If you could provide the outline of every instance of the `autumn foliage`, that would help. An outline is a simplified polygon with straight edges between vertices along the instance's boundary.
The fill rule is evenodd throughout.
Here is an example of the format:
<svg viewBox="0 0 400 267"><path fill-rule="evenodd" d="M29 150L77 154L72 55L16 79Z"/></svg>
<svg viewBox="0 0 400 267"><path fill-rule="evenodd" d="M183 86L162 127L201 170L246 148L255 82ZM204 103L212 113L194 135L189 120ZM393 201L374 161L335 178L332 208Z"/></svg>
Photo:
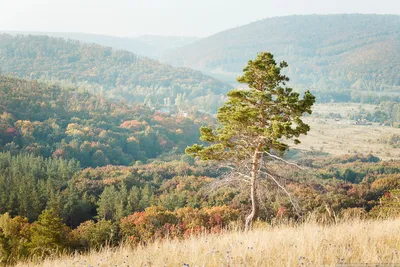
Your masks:
<svg viewBox="0 0 400 267"><path fill-rule="evenodd" d="M120 225L122 234L127 237L130 242L137 243L142 242L146 243L155 239L164 238L180 238L189 236L195 234L210 232L214 233L219 232L229 226L229 224L239 219L239 212L226 206L221 207L215 207L199 209L195 209L187 207L176 210L172 212L160 207L152 207L148 208L143 212L138 212L121 219Z"/></svg>

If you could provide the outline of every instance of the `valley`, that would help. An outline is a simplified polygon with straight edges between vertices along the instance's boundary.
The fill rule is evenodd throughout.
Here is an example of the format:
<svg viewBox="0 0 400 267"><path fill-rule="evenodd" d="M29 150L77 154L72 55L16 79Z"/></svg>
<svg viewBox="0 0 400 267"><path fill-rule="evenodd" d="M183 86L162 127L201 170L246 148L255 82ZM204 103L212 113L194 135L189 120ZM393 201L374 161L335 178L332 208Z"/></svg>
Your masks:
<svg viewBox="0 0 400 267"><path fill-rule="evenodd" d="M196 37L196 31L186 36L148 34L129 37L63 31L11 29L0 33L0 266L332 266L351 264L398 264L400 200L400 15L336 14L332 15L295 15L267 18L204 37Z"/></svg>
<svg viewBox="0 0 400 267"><path fill-rule="evenodd" d="M308 135L302 138L302 143L295 147L297 149L315 152L317 155L319 151L322 156L338 156L346 154L373 154L384 160L398 160L400 156L400 150L395 140L400 136L400 129L392 127L375 122L364 122L357 126L357 120L350 119L352 114L356 114L361 109L367 112L373 112L377 107L376 105L364 104L343 104L340 103L336 104L319 104L315 106L313 115L305 120L311 126L311 130ZM392 142L390 138L394 138Z"/></svg>
<svg viewBox="0 0 400 267"><path fill-rule="evenodd" d="M289 65L287 73L291 80L291 85L299 89L308 89L313 88L317 91L359 89L357 90L376 92L382 90L390 90L399 86L398 64L399 58L395 51L399 51L399 44L400 21L399 16L383 15L340 14L342 15L328 15L290 16L264 19L250 24L230 29L200 40L186 46L169 51L162 58L163 62L168 62L176 66L183 66L201 70L214 75L224 81L232 83L241 72L248 59L253 57L258 51L269 51L276 55L277 59L287 61Z"/></svg>

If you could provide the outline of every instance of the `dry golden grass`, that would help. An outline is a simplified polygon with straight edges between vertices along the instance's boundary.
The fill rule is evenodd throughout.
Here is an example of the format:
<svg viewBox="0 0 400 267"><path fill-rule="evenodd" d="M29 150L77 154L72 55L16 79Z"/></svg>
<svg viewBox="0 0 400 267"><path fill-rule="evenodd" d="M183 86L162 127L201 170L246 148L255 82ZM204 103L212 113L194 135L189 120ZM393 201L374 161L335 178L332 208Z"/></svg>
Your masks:
<svg viewBox="0 0 400 267"><path fill-rule="evenodd" d="M181 241L173 240L153 243L147 246L132 249L127 246L114 249L106 249L86 255L75 255L47 261L39 265L29 264L20 264L19 266L138 266L335 266L339 264L362 263L382 264L386 263L391 265L400 264L400 219L395 220L377 221L361 221L347 222L330 226L321 226L311 223L298 226L281 226L255 230L247 234L240 232L235 232L218 235L207 235L199 237L194 237Z"/></svg>
<svg viewBox="0 0 400 267"><path fill-rule="evenodd" d="M327 153L336 156L347 154L367 154L371 153L376 156L384 160L396 159L396 160L400 159L400 148L395 148L392 146L381 141L382 139L386 139L391 135L400 135L400 128L387 127L376 125L355 125L345 121L336 121L332 119L327 119L307 118L306 121L311 127L309 134L301 137L301 144L295 147L297 148L309 151L315 150Z"/></svg>
<svg viewBox="0 0 400 267"><path fill-rule="evenodd" d="M375 105L348 103L334 103L330 104L318 104L313 107L313 115L304 119L312 127L307 136L301 136L301 144L295 147L307 151L320 151L335 156L339 156L347 154L367 154L371 153L376 156L384 160L400 160L400 147L396 148L382 141L393 135L400 135L400 128L381 126L377 124L369 125L355 125L355 121L351 121L348 119L325 119L324 117L331 113L339 114L344 118L349 118L350 114L357 113L361 108L370 113L374 111Z"/></svg>

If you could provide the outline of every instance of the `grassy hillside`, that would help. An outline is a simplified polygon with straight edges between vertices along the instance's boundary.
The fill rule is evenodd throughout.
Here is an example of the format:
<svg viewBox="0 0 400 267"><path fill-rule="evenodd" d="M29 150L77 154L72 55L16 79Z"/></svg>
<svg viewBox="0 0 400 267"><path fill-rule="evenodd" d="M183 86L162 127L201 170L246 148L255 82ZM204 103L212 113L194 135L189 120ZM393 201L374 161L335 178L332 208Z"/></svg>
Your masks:
<svg viewBox="0 0 400 267"><path fill-rule="evenodd" d="M220 96L226 93L230 89L228 85L199 72L184 68L175 68L144 57L140 57L130 52L108 48L97 45L82 44L76 41L53 38L45 36L14 36L3 34L0 38L0 68L3 73L25 78L57 81L80 86L95 92L99 92L116 99L122 99L126 101L146 103L150 106L169 104L174 105L177 95L185 95L180 102L181 108L195 105L202 109L209 110L212 103L219 100Z"/></svg>
<svg viewBox="0 0 400 267"><path fill-rule="evenodd" d="M133 248L122 246L117 249L104 249L100 252L96 252L85 255L73 255L46 261L37 265L33 263L22 263L16 266L24 267L33 266L185 266L336 266L340 264L387 264L391 266L400 262L400 257L398 253L400 249L400 219L383 221L363 221L347 222L325 227L310 223L294 227L286 226L255 230L247 234L240 232L233 232L220 235L206 235L198 237L193 237L183 241L173 240L160 241L150 245Z"/></svg>
<svg viewBox="0 0 400 267"><path fill-rule="evenodd" d="M259 21L240 27L231 29L170 52L164 56L163 60L175 65L199 69L232 82L242 70L249 58L254 58L257 52L266 51L272 52L279 60L286 60L289 64L288 76L292 78L292 83L301 88L313 88L317 90L336 89L357 89L367 91L374 91L399 89L400 83L400 54L400 16L382 15L312 15L308 16L295 16L271 18Z"/></svg>

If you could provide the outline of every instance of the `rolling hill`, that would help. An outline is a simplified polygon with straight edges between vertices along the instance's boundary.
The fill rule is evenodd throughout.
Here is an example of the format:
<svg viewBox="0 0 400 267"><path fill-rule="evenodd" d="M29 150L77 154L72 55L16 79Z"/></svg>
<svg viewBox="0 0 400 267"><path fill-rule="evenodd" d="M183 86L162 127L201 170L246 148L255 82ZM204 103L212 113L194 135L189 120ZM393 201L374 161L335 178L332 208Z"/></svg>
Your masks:
<svg viewBox="0 0 400 267"><path fill-rule="evenodd" d="M61 38L68 40L74 40L89 44L95 44L121 50L124 50L135 53L139 55L150 57L157 53L156 48L143 41L134 38L122 37L111 36L107 35L95 34L80 33L66 32L48 32L26 31L6 31L2 33L13 35L24 35L45 36Z"/></svg>
<svg viewBox="0 0 400 267"><path fill-rule="evenodd" d="M111 101L106 98L88 93L75 88L62 88L56 85L51 85L9 77L0 76L0 152L9 152L14 155L19 153L23 153L46 157L73 159L78 160L84 168L89 166L96 167L110 164L117 165L129 165L138 160L146 160L150 158L155 158L167 151L181 152L190 144L198 140L198 131L199 125L194 124L194 119L157 113L142 105L128 105Z"/></svg>
<svg viewBox="0 0 400 267"><path fill-rule="evenodd" d="M259 21L240 27L231 29L203 39L181 48L175 49L165 54L161 60L176 66L183 66L197 69L229 82L233 82L248 60L254 58L257 52L268 51L274 54L278 60L284 60L288 62L289 66L288 74L295 86L302 88L315 88L319 90L330 90L351 89L367 91L400 90L400 23L400 16L390 15L309 15L307 16L294 16L270 18Z"/></svg>
<svg viewBox="0 0 400 267"><path fill-rule="evenodd" d="M144 35L136 37L120 37L107 35L83 33L65 32L49 32L27 31L2 31L2 33L13 35L35 35L64 38L68 40L76 40L84 43L93 44L97 44L103 46L110 47L114 49L125 50L136 54L154 59L159 59L160 56L168 50L184 46L199 40L197 37L171 36Z"/></svg>
<svg viewBox="0 0 400 267"><path fill-rule="evenodd" d="M81 43L77 41L45 36L14 36L3 34L0 38L0 68L4 74L12 75L22 78L36 79L80 86L91 91L104 94L115 99L133 102L145 103L151 106L169 104L173 105L177 96L183 97L182 104L189 107L194 105L202 109L209 110L218 107L210 105L212 99L217 101L230 89L229 85L199 72L184 68L175 68L124 50L116 50L98 45Z"/></svg>

